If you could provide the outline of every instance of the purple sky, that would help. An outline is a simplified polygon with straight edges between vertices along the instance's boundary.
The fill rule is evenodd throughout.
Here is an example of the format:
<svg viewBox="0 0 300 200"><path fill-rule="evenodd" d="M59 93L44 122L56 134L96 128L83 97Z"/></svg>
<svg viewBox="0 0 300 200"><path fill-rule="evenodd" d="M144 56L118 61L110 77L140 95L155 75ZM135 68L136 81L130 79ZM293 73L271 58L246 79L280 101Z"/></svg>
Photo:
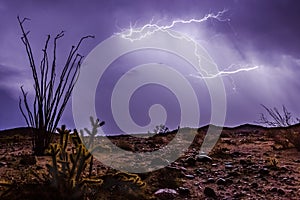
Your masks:
<svg viewBox="0 0 300 200"><path fill-rule="evenodd" d="M26 126L18 107L18 99L21 94L19 87L23 84L26 91L32 91L30 70L24 46L20 39L21 34L16 16L27 17L32 20L24 25L30 31L30 39L37 61L41 56L41 51L47 34L55 35L62 30L66 31L65 36L59 43L59 54L63 56L59 62L63 61L71 45L76 44L80 37L90 34L95 35L95 39L85 41L80 51L83 55L87 55L98 44L123 28L128 28L132 23L139 27L153 20L165 25L176 19L182 19L201 18L209 12L216 13L224 9L229 10L223 15L231 22L219 22L215 20L209 20L202 24L193 24L177 27L181 31L186 32L199 42L207 51L222 71L232 64L242 67L246 65L259 66L256 70L234 74L223 78L227 96L227 109L225 125L229 126L245 123L252 123L257 120L262 109L261 104L271 107L285 105L296 116L300 116L300 83L299 79L300 71L300 2L288 0L250 1L185 1L170 1L75 1L39 1L35 0L27 1L0 1L0 130L20 126ZM160 95L162 102L157 102L153 95L149 95L146 107L139 104L138 97L146 94L141 90L137 92L132 100L141 111L136 114L147 113L146 108L154 103L168 104L166 99L172 98L172 94L154 86L155 93ZM126 58L121 58L112 64L112 69L106 73L113 79L106 78L97 92L100 99L105 97L106 84L115 78L113 68L119 64L126 65ZM74 127L70 102L61 122L67 124L70 128ZM202 124L206 123L209 117L209 102L204 102L200 106L203 110L204 116ZM101 106L97 105L97 113L104 113L102 119L110 121L111 116L102 110ZM155 52L145 52L145 58L151 60ZM140 121L140 116L132 117L142 124L147 121ZM164 54L158 54L160 58L165 59ZM176 99L172 105L177 105ZM174 109L169 105L168 109ZM239 68L235 66L232 70ZM130 64L134 63L131 59Z"/></svg>

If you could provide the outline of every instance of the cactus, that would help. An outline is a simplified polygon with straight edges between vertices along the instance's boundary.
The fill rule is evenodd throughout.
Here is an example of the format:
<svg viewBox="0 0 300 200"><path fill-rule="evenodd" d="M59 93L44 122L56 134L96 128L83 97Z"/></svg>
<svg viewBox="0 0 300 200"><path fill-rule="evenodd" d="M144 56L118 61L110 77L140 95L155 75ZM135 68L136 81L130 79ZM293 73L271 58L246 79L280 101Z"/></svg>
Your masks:
<svg viewBox="0 0 300 200"><path fill-rule="evenodd" d="M90 120L92 126L92 130L90 131L89 129L85 128L84 129L84 130L80 130L81 138L83 143L87 149L92 150L94 146L93 147L93 142L98 132L98 128L106 124L105 123L104 121L99 122L101 121L98 119L94 120L94 119L91 115ZM84 131L89 135L89 140L87 141L84 140Z"/></svg>
<svg viewBox="0 0 300 200"><path fill-rule="evenodd" d="M91 178L91 172L93 163L92 161L93 157L87 148L83 144L80 139L78 132L74 130L73 134L70 134L71 131L66 129L66 126L63 125L61 128L57 128L60 138L59 143L55 143L50 145L48 152L52 158L52 165L47 165L48 170L53 179L53 182L56 187L61 188L67 187L67 188L72 190L76 188L81 188L85 184L102 183L102 180L100 179ZM88 165L90 165L90 169L89 178L83 178L83 174L85 170ZM67 148L70 144L72 148L72 152L68 152Z"/></svg>
<svg viewBox="0 0 300 200"><path fill-rule="evenodd" d="M130 182L134 184L140 188L144 188L146 185L146 183L142 181L140 177L136 174L134 174L123 172L118 172L114 174L114 177L118 177L118 180L121 181L126 182Z"/></svg>
<svg viewBox="0 0 300 200"><path fill-rule="evenodd" d="M98 132L98 128L104 125L106 123L103 121L99 122L101 121L98 119L94 120L94 119L91 115L90 120L92 126L92 130L91 131L85 127L83 132L83 130L80 130L81 138L83 140L83 144L85 144L85 147L91 152L93 152L96 148L94 146L94 142L95 136L96 136ZM89 179L91 176L92 172L93 160L93 156L91 156L90 162L89 175ZM89 135L89 139L86 143L84 140L84 131ZM78 133L77 134L78 136Z"/></svg>
<svg viewBox="0 0 300 200"><path fill-rule="evenodd" d="M15 183L11 183L7 181L3 180L0 180L0 186L5 188L4 192L1 193L0 196L1 199L5 197L6 195L10 193L13 188L14 186L15 188Z"/></svg>
<svg viewBox="0 0 300 200"><path fill-rule="evenodd" d="M101 177L103 180L102 188L104 189L108 189L110 190L114 188L125 193L124 194L131 191L132 190L136 192L141 192L146 186L146 182L142 181L140 177L136 174L133 174L125 172L113 172L105 174Z"/></svg>
<svg viewBox="0 0 300 200"><path fill-rule="evenodd" d="M80 130L81 138L76 129L71 134L71 131L66 129L64 125L60 128L57 128L60 138L58 143L52 143L49 147L48 154L51 155L52 161L51 165L47 163L47 167L52 179L52 184L60 191L64 192L69 191L71 194L79 189L82 193L86 187L92 184L105 185L109 184L107 178L115 180L115 185L121 185L125 191L129 188L136 189L143 189L146 185L138 175L121 172L117 172L103 176L104 177L96 178L92 177L93 161L92 151L98 148L94 144L94 140L97 134L97 129L105 124L99 120L95 120L91 117L92 130L86 129ZM88 170L88 177L84 177L83 175L87 168ZM90 137L91 138L84 138L84 130ZM68 152L68 147L72 149Z"/></svg>

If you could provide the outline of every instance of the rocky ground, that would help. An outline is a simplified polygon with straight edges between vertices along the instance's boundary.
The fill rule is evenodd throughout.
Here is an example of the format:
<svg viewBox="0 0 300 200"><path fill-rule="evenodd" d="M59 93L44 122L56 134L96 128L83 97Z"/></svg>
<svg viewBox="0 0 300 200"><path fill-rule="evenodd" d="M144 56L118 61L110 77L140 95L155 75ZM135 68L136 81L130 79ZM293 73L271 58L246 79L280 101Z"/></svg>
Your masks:
<svg viewBox="0 0 300 200"><path fill-rule="evenodd" d="M104 165L98 160L94 160L93 169L93 175L104 180L103 184L96 190L88 189L95 192L86 199L300 199L300 152L285 140L282 136L283 132L279 129L267 129L257 126L246 125L234 128L224 128L220 138L212 151L207 155L200 155L200 147L206 134L207 126L200 129L185 129L196 138L186 153L166 167L152 172L138 174L140 181L127 182L120 186L120 179L117 178L116 171ZM27 128L2 131L0 133L0 186L0 197L4 199L25 199L30 197L47 199L44 194L51 196L41 177L47 177L48 173L45 165L51 161L50 156L31 156L31 135ZM156 135L150 138L138 138L127 136L120 136L110 137L111 141L123 149L135 152L142 152L151 151L161 148L174 138L176 132ZM114 159L124 163L127 156L118 156ZM299 126L294 126L293 131L299 131ZM143 187L138 186L137 182L144 183ZM37 193L36 197L31 193Z"/></svg>

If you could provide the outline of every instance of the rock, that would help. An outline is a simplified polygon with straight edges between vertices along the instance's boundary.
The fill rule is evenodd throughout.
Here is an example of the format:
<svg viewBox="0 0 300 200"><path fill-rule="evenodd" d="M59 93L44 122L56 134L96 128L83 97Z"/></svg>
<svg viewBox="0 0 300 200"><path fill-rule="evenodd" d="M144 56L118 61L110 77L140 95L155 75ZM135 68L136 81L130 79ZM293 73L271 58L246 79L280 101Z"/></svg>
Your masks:
<svg viewBox="0 0 300 200"><path fill-rule="evenodd" d="M226 184L226 180L222 178L219 178L216 183L219 185L225 185Z"/></svg>
<svg viewBox="0 0 300 200"><path fill-rule="evenodd" d="M188 170L184 167L179 167L179 169L183 171L187 171Z"/></svg>
<svg viewBox="0 0 300 200"><path fill-rule="evenodd" d="M274 187L270 189L270 192L277 192L279 190L275 187Z"/></svg>
<svg viewBox="0 0 300 200"><path fill-rule="evenodd" d="M283 195L285 194L285 191L282 189L280 188L277 190L278 194Z"/></svg>
<svg viewBox="0 0 300 200"><path fill-rule="evenodd" d="M289 179L286 177L285 177L281 179L283 180L281 181L285 182Z"/></svg>
<svg viewBox="0 0 300 200"><path fill-rule="evenodd" d="M197 161L202 162L212 162L212 158L204 154L201 154L197 156Z"/></svg>
<svg viewBox="0 0 300 200"><path fill-rule="evenodd" d="M225 165L225 169L233 169L233 165Z"/></svg>
<svg viewBox="0 0 300 200"><path fill-rule="evenodd" d="M197 169L196 168L195 173L198 175L205 175L205 172L203 171L201 171Z"/></svg>
<svg viewBox="0 0 300 200"><path fill-rule="evenodd" d="M196 160L192 157L188 157L188 158L184 160L184 163L189 166L195 166L196 162Z"/></svg>
<svg viewBox="0 0 300 200"><path fill-rule="evenodd" d="M202 173L207 171L207 169L203 168L199 168L194 171L197 173Z"/></svg>
<svg viewBox="0 0 300 200"><path fill-rule="evenodd" d="M269 190L269 191L275 193L279 193L277 194L284 195L285 193L285 191L283 189L274 187Z"/></svg>
<svg viewBox="0 0 300 200"><path fill-rule="evenodd" d="M234 168L232 164L230 163L226 163L225 165L225 169L229 169L230 170Z"/></svg>
<svg viewBox="0 0 300 200"><path fill-rule="evenodd" d="M294 177L290 178L284 177L283 179L282 177L282 182L283 182L288 185L293 186L294 186L292 179Z"/></svg>
<svg viewBox="0 0 300 200"><path fill-rule="evenodd" d="M0 162L0 167L6 167L7 166L7 162Z"/></svg>
<svg viewBox="0 0 300 200"><path fill-rule="evenodd" d="M270 171L268 170L270 169L264 168L263 168L259 170L259 174L263 176L266 175L268 175Z"/></svg>
<svg viewBox="0 0 300 200"><path fill-rule="evenodd" d="M179 194L183 195L187 196L185 195L190 195L190 190L187 188L183 187L179 187L178 190Z"/></svg>
<svg viewBox="0 0 300 200"><path fill-rule="evenodd" d="M177 195L178 197L178 194L176 190L172 189L164 188L166 189L161 189L157 190L154 194L157 198L157 199L162 200L168 200L176 197Z"/></svg>
<svg viewBox="0 0 300 200"><path fill-rule="evenodd" d="M204 194L208 197L216 198L215 197L217 196L214 190L215 189L213 189L209 187L205 187L204 192Z"/></svg>
<svg viewBox="0 0 300 200"><path fill-rule="evenodd" d="M181 169L177 166L167 166L164 168L175 171L175 170L179 170Z"/></svg>
<svg viewBox="0 0 300 200"><path fill-rule="evenodd" d="M207 183L215 183L215 179L213 178L208 178L206 182Z"/></svg>
<svg viewBox="0 0 300 200"><path fill-rule="evenodd" d="M190 179L194 179L196 177L193 175L185 175L186 178Z"/></svg>

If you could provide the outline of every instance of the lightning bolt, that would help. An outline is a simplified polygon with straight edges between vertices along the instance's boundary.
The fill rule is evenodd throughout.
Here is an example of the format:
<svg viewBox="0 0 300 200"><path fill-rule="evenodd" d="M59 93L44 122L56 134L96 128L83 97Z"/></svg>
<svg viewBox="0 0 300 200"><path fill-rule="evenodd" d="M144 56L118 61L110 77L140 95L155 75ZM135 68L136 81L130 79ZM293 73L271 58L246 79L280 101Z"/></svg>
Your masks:
<svg viewBox="0 0 300 200"><path fill-rule="evenodd" d="M196 42L193 38L186 36L177 36L168 31L175 27L178 24L180 24L203 23L209 19L213 19L224 22L225 21L230 21L230 19L225 18L224 20L223 18L223 14L228 11L226 10L222 10L224 11L220 11L216 14L211 13L204 16L203 18L199 19L179 20L173 20L171 24L163 26L156 24L158 23L153 23L153 18L150 22L150 23L143 26L139 28L135 28L130 25L129 29L122 30L122 33L116 33L116 35L118 35L122 38L127 39L133 42L139 40L141 40L153 34L158 31L161 31L166 32L170 35L176 38L181 39L187 39L188 41L192 41Z"/></svg>
<svg viewBox="0 0 300 200"><path fill-rule="evenodd" d="M220 71L217 73L213 75L209 76L203 76L203 75L199 73L199 75L191 74L189 75L194 78L205 79L210 79L224 76L228 77L231 83L233 92L237 92L237 87L233 78L228 75L235 74L241 72L246 72L257 69L260 67L258 66L247 66L243 68L239 68L235 70L229 71L223 70L225 71ZM227 70L231 68L232 66L236 66L237 65L233 64L231 66L227 68Z"/></svg>
<svg viewBox="0 0 300 200"><path fill-rule="evenodd" d="M247 68L240 68L232 71L228 71L224 70L225 71L220 71L217 73L213 75L209 76L204 76L200 75L190 74L190 76L197 78L207 79L212 78L214 78L222 76L228 76L228 75L237 73L242 72L246 72L260 68L258 67L260 66L255 66L251 67L251 66Z"/></svg>
<svg viewBox="0 0 300 200"><path fill-rule="evenodd" d="M235 63L226 68L225 70L212 74L206 71L201 68L201 56L198 52L198 42L191 37L185 34L176 35L175 33L170 31L177 25L182 24L201 23L205 22L210 19L216 20L220 22L225 22L229 23L231 19L224 18L224 14L228 10L222 10L215 14L211 13L207 14L202 18L198 19L193 18L188 20L184 20L180 19L172 21L169 25L160 25L157 23L153 23L153 19L147 24L139 28L132 27L131 24L129 29L124 29L119 33L115 34L119 36L124 39L130 40L132 42L140 40L150 36L156 32L160 31L165 32L171 36L177 39L185 40L194 44L194 53L198 60L198 64L201 71L201 75L195 75L191 74L192 77L204 79L211 78L216 78L222 76L227 76L238 73L243 72L247 72L259 68L259 66L250 66L248 65L235 70L229 71L230 68L238 66ZM234 91L236 87L232 79L233 89Z"/></svg>

